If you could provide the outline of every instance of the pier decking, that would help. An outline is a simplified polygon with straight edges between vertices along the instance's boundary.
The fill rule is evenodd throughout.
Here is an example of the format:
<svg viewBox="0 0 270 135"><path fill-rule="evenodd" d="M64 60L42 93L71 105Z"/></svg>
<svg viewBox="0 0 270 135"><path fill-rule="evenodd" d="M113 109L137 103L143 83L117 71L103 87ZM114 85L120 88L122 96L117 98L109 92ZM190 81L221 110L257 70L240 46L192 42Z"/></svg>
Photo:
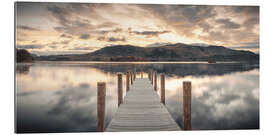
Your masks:
<svg viewBox="0 0 270 135"><path fill-rule="evenodd" d="M166 107L162 104L159 96L152 85L150 81L146 78L137 78L133 81L133 85L131 85L123 101L120 105L115 115L112 119L108 126L105 130L110 132L117 131L117 132L122 131L174 131L181 130L177 123L174 120L168 111Z"/></svg>

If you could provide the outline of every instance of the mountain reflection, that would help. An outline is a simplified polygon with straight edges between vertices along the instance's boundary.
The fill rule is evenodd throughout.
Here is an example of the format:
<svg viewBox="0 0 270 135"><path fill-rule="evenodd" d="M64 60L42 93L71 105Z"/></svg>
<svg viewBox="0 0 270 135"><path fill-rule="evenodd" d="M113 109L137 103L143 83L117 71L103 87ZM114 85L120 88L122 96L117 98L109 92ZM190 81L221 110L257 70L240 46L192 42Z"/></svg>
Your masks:
<svg viewBox="0 0 270 135"><path fill-rule="evenodd" d="M32 132L79 132L96 131L96 119L97 114L96 110L97 82L104 81L107 83L106 97L106 124L107 126L117 110L117 80L115 72L125 72L131 69L141 70L145 71L152 69L166 74L166 106L178 124L181 126L182 88L182 81L187 80L192 82L192 130L209 129L259 129L259 72L258 65L239 63L222 63L218 64L196 63L174 64L133 64L118 64L67 62L38 62L27 66L27 72L16 72L17 114L17 132L21 133ZM25 68L23 64L18 64L16 70ZM125 79L123 79L123 87L125 93Z"/></svg>
<svg viewBox="0 0 270 135"><path fill-rule="evenodd" d="M254 69L259 68L259 64L238 63L219 63L215 64L201 63L193 63L179 64L175 63L175 64L168 63L162 64L163 63L155 64L152 63L148 64L136 64L132 63L134 64L91 64L86 66L91 67L99 69L104 71L105 72L110 72L114 73L119 72L126 72L131 69L135 69L135 67L137 71L141 71L146 72L152 69L160 73L165 73L166 75L173 76L171 75L181 76L181 77L190 75L195 76L199 76L208 75L206 76L213 75L221 75L228 74L233 72L237 72L253 70Z"/></svg>

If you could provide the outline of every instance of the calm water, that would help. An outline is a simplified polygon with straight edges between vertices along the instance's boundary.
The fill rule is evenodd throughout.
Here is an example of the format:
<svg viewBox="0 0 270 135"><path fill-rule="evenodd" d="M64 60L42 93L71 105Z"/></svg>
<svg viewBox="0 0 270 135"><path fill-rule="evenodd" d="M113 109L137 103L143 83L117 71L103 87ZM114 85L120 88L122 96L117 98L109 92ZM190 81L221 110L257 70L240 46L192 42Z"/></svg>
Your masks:
<svg viewBox="0 0 270 135"><path fill-rule="evenodd" d="M107 85L106 98L106 126L108 124L116 112L117 108L117 72L125 72L130 69L136 67L137 71L141 70L146 71L153 69L160 73L166 73L166 106L178 124L181 126L182 88L182 81L187 80L192 81L192 130L236 129L259 129L259 68L257 64L232 63L225 63L209 64L200 62L194 63L100 63L78 62L37 62L30 64L18 64L16 72L16 94L17 104L16 108L17 114L17 132L83 132L96 131L97 113L96 108L97 82L102 81L106 81ZM125 89L125 77L124 79L124 91ZM145 72L144 77L148 77ZM138 73L137 77L141 77Z"/></svg>

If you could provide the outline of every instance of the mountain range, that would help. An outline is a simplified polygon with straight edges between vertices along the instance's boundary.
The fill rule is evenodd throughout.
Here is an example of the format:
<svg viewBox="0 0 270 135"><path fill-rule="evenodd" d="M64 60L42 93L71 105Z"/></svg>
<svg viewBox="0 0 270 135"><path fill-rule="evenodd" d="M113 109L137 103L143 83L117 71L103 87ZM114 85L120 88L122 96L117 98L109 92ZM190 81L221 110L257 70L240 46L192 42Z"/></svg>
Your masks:
<svg viewBox="0 0 270 135"><path fill-rule="evenodd" d="M254 53L250 51L239 50L235 50L221 46L216 46L212 45L208 46L203 46L191 45L180 43L170 44L161 46L153 47L141 47L129 45L114 45L105 47L93 52L84 54L60 55L43 56L39 56L33 57L37 60L62 61L208 61L209 59L217 61L259 61L259 55Z"/></svg>

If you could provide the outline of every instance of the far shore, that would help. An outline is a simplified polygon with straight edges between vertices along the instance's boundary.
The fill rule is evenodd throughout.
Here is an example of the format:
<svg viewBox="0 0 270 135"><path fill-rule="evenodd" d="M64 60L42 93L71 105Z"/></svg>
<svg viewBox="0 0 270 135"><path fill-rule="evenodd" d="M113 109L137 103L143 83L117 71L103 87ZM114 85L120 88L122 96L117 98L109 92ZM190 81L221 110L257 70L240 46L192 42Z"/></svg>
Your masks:
<svg viewBox="0 0 270 135"><path fill-rule="evenodd" d="M115 64L120 63L132 63L145 64L150 63L171 64L179 64L192 63L197 64L195 63L211 64L228 63L259 63L257 62L241 61L218 61L215 63L208 63L208 61L35 61L31 62L17 62L17 64L24 63L117 63Z"/></svg>

